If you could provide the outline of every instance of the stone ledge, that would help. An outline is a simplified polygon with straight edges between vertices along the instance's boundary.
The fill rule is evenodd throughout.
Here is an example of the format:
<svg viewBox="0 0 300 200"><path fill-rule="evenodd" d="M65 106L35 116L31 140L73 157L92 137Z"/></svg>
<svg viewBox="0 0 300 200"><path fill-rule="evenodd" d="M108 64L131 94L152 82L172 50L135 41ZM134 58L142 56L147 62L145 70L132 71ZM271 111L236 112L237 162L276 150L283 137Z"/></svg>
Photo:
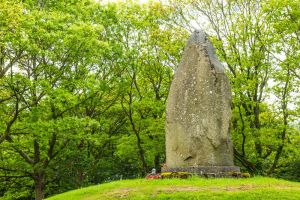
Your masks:
<svg viewBox="0 0 300 200"><path fill-rule="evenodd" d="M234 166L195 166L191 167L177 167L173 168L167 167L162 167L161 170L163 172L188 172L194 174L200 175L209 174L224 174L232 172L240 172L240 167Z"/></svg>

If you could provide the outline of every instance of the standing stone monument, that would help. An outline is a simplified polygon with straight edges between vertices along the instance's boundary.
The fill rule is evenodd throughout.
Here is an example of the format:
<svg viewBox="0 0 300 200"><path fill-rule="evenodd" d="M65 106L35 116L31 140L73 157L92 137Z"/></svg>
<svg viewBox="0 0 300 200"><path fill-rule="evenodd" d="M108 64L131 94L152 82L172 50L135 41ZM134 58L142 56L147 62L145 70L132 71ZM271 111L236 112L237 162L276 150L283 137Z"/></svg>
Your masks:
<svg viewBox="0 0 300 200"><path fill-rule="evenodd" d="M176 172L185 171L193 173L202 174L214 173L219 174L230 172L240 172L239 167L234 166L233 159L233 149L229 133L231 114L231 93L230 84L223 67L216 57L214 49L206 34L201 30L196 30L190 37L185 48L181 63L178 68L171 86L167 104L166 128L166 163L162 170L164 172Z"/></svg>

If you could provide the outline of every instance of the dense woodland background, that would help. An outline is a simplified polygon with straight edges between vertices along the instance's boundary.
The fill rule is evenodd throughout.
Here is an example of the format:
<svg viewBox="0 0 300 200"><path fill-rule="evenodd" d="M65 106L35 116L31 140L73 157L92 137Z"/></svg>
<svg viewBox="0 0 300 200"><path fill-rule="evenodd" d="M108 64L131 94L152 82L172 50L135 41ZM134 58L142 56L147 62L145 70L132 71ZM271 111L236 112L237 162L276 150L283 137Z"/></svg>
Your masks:
<svg viewBox="0 0 300 200"><path fill-rule="evenodd" d="M165 162L164 132L165 108L169 88L188 36L196 28L202 27L211 37L220 60L223 62L231 81L233 96L231 134L234 145L235 162L238 166L254 175L262 175L278 177L300 181L300 103L299 99L300 69L300 0L215 0L209 1L183 0L141 3L130 1L114 3L96 2L85 0L0 0L0 195L5 199L38 199L73 189L117 179L142 177L153 167L160 169L160 165Z"/></svg>

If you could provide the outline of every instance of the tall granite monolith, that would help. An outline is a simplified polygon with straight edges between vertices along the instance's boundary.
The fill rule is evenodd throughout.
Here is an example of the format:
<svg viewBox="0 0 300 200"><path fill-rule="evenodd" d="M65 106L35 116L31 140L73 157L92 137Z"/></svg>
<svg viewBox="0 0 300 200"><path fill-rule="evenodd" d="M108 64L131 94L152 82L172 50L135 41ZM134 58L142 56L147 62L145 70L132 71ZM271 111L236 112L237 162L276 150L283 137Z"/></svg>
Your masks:
<svg viewBox="0 0 300 200"><path fill-rule="evenodd" d="M205 32L201 30L196 30L190 37L185 48L181 62L175 73L174 79L172 82L167 102L166 131L166 164L161 171L188 171L198 173L215 173L233 171L239 171L239 168L234 166L233 159L233 149L229 134L231 114L231 91L229 81L225 73L224 68L215 55L215 51Z"/></svg>

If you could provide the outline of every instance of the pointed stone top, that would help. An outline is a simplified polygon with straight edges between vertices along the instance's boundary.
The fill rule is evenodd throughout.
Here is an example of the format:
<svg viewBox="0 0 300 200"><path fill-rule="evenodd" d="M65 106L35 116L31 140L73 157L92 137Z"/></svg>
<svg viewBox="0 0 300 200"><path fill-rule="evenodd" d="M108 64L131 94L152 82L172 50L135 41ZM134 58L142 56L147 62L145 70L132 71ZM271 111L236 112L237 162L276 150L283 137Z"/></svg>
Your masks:
<svg viewBox="0 0 300 200"><path fill-rule="evenodd" d="M211 63L215 69L217 73L225 73L224 71L224 67L219 61L216 55L215 49L214 48L206 33L201 29L196 29L191 35L189 39L185 48L189 48L194 45L199 46L204 50L209 58Z"/></svg>
<svg viewBox="0 0 300 200"><path fill-rule="evenodd" d="M203 30L199 29L197 30L195 30L190 37L188 42L191 46L191 44L196 44L198 45L203 44L207 42L207 35Z"/></svg>

